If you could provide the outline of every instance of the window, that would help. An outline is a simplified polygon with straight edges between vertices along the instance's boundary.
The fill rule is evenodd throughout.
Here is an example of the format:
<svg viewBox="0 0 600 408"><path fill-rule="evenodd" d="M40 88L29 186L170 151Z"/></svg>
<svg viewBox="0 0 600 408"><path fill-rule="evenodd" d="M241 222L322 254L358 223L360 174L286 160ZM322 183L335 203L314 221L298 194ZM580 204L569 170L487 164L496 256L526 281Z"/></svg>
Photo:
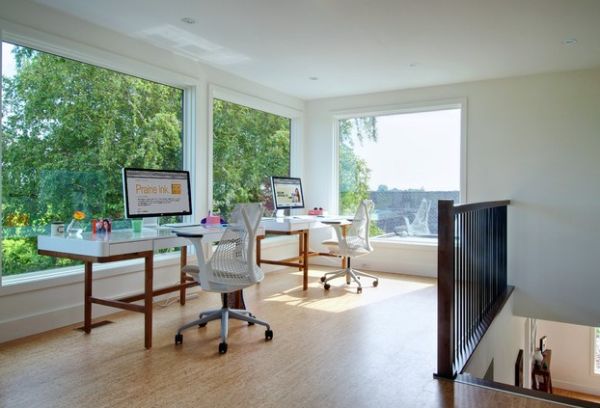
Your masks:
<svg viewBox="0 0 600 408"><path fill-rule="evenodd" d="M353 214L362 199L372 199L375 205L370 234L375 238L391 240L408 240L428 242L437 238L437 200L448 199L459 201L460 193L460 167L461 109L446 109L440 110L373 116L362 116L339 119L339 209L341 214Z"/></svg>
<svg viewBox="0 0 600 408"><path fill-rule="evenodd" d="M600 328L594 328L593 331L593 354L594 358L593 363L593 373L596 374L600 375Z"/></svg>
<svg viewBox="0 0 600 408"><path fill-rule="evenodd" d="M69 222L75 210L84 211L87 221L93 218L109 217L115 220L115 228L119 227L118 219L123 217L121 167L141 167L165 169L181 169L183 153L182 142L183 90L21 46L2 42L3 105L2 136L2 275L6 276L72 265L77 262L36 255L36 236L48 232L51 221Z"/></svg>
<svg viewBox="0 0 600 408"><path fill-rule="evenodd" d="M290 138L291 118L262 111L224 100L214 98L213 106L213 210L227 218L236 203L245 202L262 202L268 210L273 208L269 176L285 176L290 174Z"/></svg>

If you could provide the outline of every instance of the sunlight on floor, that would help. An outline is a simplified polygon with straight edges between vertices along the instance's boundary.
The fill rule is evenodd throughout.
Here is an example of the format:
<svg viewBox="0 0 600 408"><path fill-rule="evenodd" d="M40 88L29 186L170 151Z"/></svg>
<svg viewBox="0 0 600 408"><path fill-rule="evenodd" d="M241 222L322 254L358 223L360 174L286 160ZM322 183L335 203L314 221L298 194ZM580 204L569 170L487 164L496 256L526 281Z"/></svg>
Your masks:
<svg viewBox="0 0 600 408"><path fill-rule="evenodd" d="M421 278L412 276L388 274L376 274L380 277L378 287L372 287L371 279L363 278L363 289L362 294L356 294L356 284L346 285L345 280L340 278L331 281L331 289L326 292L318 279L325 273L334 269L312 267L309 273L309 286L307 291L303 291L301 285L283 291L266 298L266 302L280 302L291 306L300 307L333 313L338 313L365 306L375 304L396 296L400 296L434 286L436 280L429 278ZM298 276L298 282L302 281L302 272L292 272L291 274Z"/></svg>

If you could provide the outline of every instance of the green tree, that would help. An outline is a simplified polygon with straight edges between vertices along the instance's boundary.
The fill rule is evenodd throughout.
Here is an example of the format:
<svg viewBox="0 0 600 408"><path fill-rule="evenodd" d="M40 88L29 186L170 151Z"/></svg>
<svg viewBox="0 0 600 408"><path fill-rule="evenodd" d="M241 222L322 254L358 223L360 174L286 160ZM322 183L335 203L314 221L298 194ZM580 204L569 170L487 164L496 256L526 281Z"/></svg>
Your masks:
<svg viewBox="0 0 600 408"><path fill-rule="evenodd" d="M340 214L353 214L362 200L369 198L369 186L370 170L366 161L356 154L356 150L363 146L364 141L377 142L377 126L376 117L371 116L369 117L359 117L342 120L339 121L339 135L340 139L339 164ZM375 236L379 235L383 232L373 221L370 228L370 235Z"/></svg>
<svg viewBox="0 0 600 408"><path fill-rule="evenodd" d="M360 148L366 140L377 142L377 136L376 117L357 117L339 121L339 133L340 141L339 164L340 206L340 213L345 214L350 214L354 212L361 200L369 198L369 183L370 171L366 162L355 153L355 150Z"/></svg>
<svg viewBox="0 0 600 408"><path fill-rule="evenodd" d="M14 77L3 77L2 168L3 274L7 275L62 265L60 261L53 261L49 258L36 256L35 235L43 232L49 222L55 220L69 221L74 210L83 210L89 218L100 217L122 218L123 214L121 167L177 169L182 168L182 90L24 47L14 46L13 51L17 69Z"/></svg>
<svg viewBox="0 0 600 408"><path fill-rule="evenodd" d="M215 98L213 107L213 210L218 211L222 216L227 217L236 203L251 202L263 202L272 208L269 176L284 176L290 173L290 119Z"/></svg>

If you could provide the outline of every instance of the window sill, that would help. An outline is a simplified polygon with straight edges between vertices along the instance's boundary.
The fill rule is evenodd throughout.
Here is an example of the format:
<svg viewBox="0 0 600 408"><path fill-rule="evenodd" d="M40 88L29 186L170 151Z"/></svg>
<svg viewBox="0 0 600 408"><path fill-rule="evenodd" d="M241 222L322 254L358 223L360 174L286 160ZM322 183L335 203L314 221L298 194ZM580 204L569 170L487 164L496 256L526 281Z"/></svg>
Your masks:
<svg viewBox="0 0 600 408"><path fill-rule="evenodd" d="M372 238L370 241L374 247L384 247L393 248L404 247L412 249L422 249L426 250L437 249L438 243L437 238L421 238L415 237L413 238L409 237L403 238Z"/></svg>
<svg viewBox="0 0 600 408"><path fill-rule="evenodd" d="M2 285L0 288L0 296L4 296L62 286L80 283L84 281L83 265L66 268L61 268L18 275L7 276L2 278ZM134 273L139 273L144 271L143 259L132 259L134 260L121 261L104 264L94 264L94 272L102 272L102 274L93 276L93 280L98 280L110 278L116 276ZM154 257L154 268L161 268L179 265L180 257L179 253L160 254Z"/></svg>

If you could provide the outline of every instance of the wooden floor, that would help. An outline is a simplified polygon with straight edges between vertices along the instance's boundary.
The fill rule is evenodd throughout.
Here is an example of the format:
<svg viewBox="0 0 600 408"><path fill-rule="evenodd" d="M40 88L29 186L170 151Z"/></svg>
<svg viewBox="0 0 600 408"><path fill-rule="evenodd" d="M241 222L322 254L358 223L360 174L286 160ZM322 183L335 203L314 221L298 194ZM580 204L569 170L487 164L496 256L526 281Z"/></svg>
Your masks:
<svg viewBox="0 0 600 408"><path fill-rule="evenodd" d="M156 306L154 317L154 347L148 351L143 348L143 316L123 311L111 317L114 323L94 330L89 336L70 327L0 345L0 407L346 407L550 407L558 405L468 385L432 379L436 360L436 293L435 280L383 274L378 288L366 287L361 295L343 287L343 280L334 281L330 292L325 292L317 281L322 271L312 269L308 292L301 291L301 273L290 270L268 274L263 282L245 291L246 303L257 316L270 322L274 331L274 341L264 342L264 328L236 322L231 323L228 354L218 355L219 325L214 322L202 329L192 328L185 332L183 345L175 346L172 340L177 327L195 318L200 310L219 306L219 295L203 293L184 307L174 304L164 308Z"/></svg>
<svg viewBox="0 0 600 408"><path fill-rule="evenodd" d="M600 404L600 396L583 393L578 392L569 390L561 389L553 386L553 394L581 400L588 401Z"/></svg>

